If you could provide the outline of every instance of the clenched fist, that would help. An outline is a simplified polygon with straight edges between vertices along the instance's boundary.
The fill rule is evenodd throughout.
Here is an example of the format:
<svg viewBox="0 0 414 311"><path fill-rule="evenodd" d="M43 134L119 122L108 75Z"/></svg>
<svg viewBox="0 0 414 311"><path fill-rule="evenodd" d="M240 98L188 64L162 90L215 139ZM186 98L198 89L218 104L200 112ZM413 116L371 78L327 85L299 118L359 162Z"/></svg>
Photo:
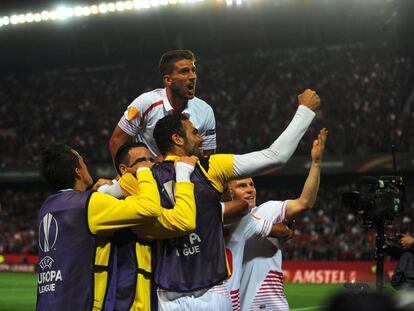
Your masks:
<svg viewBox="0 0 414 311"><path fill-rule="evenodd" d="M320 104L320 98L316 92L310 89L306 89L304 92L299 95L298 96L298 101L300 105L303 105L314 111L319 108Z"/></svg>

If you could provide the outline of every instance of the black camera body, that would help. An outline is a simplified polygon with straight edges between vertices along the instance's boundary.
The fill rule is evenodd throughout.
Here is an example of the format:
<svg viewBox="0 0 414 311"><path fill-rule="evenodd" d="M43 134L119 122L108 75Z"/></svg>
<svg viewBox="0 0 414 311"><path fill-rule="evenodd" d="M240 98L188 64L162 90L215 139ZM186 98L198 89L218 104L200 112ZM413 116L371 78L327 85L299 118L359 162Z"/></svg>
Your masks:
<svg viewBox="0 0 414 311"><path fill-rule="evenodd" d="M384 176L378 177L365 176L361 178L360 192L354 191L342 194L342 201L344 205L352 207L360 217L361 226L364 228L371 228L386 225L391 223L395 217L401 213L403 209L403 204L405 193L405 189L402 176Z"/></svg>

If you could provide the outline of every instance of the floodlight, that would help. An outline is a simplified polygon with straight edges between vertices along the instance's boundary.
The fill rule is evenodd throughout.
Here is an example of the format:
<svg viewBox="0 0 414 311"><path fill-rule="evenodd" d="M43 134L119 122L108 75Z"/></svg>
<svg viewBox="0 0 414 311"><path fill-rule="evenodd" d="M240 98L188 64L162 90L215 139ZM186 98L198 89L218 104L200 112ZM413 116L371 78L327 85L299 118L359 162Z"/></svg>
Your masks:
<svg viewBox="0 0 414 311"><path fill-rule="evenodd" d="M18 16L16 15L12 15L10 18L10 23L13 24L17 24L18 22Z"/></svg>
<svg viewBox="0 0 414 311"><path fill-rule="evenodd" d="M89 16L90 14L90 8L88 7L83 7L82 10L82 14L85 16Z"/></svg>
<svg viewBox="0 0 414 311"><path fill-rule="evenodd" d="M4 16L2 19L3 26L4 25L9 25L10 21L9 17L8 16Z"/></svg>
<svg viewBox="0 0 414 311"><path fill-rule="evenodd" d="M26 20L29 24L30 23L34 21L34 17L32 13L27 13L26 16Z"/></svg>
<svg viewBox="0 0 414 311"><path fill-rule="evenodd" d="M18 22L21 23L25 23L26 22L26 18L25 15L22 14L18 16Z"/></svg>
<svg viewBox="0 0 414 311"><path fill-rule="evenodd" d="M73 11L75 16L80 17L78 16L82 16L82 7L78 6L76 7L75 7Z"/></svg>
<svg viewBox="0 0 414 311"><path fill-rule="evenodd" d="M36 22L40 22L42 19L42 17L40 13L35 13L34 16L34 21Z"/></svg>
<svg viewBox="0 0 414 311"><path fill-rule="evenodd" d="M125 1L124 4L126 10L130 10L133 9L133 2L131 1Z"/></svg>
<svg viewBox="0 0 414 311"><path fill-rule="evenodd" d="M102 15L103 14L107 13L108 9L107 8L107 4L103 3L99 5L99 11Z"/></svg>
<svg viewBox="0 0 414 311"><path fill-rule="evenodd" d="M50 13L49 17L51 20L55 20L57 18L57 14L56 11L50 11Z"/></svg>
<svg viewBox="0 0 414 311"><path fill-rule="evenodd" d="M142 0L142 7L145 8L150 8L151 6L151 4L149 0Z"/></svg>
<svg viewBox="0 0 414 311"><path fill-rule="evenodd" d="M116 3L116 10L119 11L124 11L125 7L124 2L122 1L120 1Z"/></svg>
<svg viewBox="0 0 414 311"><path fill-rule="evenodd" d="M141 9L142 7L142 5L141 0L134 0L133 5L135 9Z"/></svg>
<svg viewBox="0 0 414 311"><path fill-rule="evenodd" d="M108 11L110 12L114 12L116 9L116 7L114 3L108 3L107 6Z"/></svg>
<svg viewBox="0 0 414 311"><path fill-rule="evenodd" d="M159 6L160 3L159 0L151 0L150 5L150 6L155 7Z"/></svg>
<svg viewBox="0 0 414 311"><path fill-rule="evenodd" d="M42 11L41 14L41 19L45 21L49 20L50 14L48 11Z"/></svg>
<svg viewBox="0 0 414 311"><path fill-rule="evenodd" d="M97 5L92 5L91 7L90 5L90 10L91 14L95 14L94 15L99 13L99 10Z"/></svg>

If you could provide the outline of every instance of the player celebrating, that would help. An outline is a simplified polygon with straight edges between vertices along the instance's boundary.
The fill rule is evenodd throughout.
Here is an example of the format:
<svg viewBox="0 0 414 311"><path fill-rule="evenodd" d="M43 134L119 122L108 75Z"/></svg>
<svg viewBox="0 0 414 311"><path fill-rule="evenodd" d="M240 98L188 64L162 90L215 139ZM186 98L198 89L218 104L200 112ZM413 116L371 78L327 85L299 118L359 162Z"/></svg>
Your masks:
<svg viewBox="0 0 414 311"><path fill-rule="evenodd" d="M154 273L154 280L158 287L159 310L232 310L231 301L225 296L212 290L215 285L222 283L228 274L222 229L222 209L219 199L225 185L229 180L253 175L272 168L284 163L290 158L315 115L314 111L319 107L320 101L319 97L313 90L306 90L298 98L300 104L294 118L286 129L274 143L267 149L242 155L213 155L208 158L202 158L197 164L191 177L194 187L197 210L195 232L183 238L164 240L159 244L157 255L157 261ZM174 205L174 187L175 171L171 161L180 156L201 155L200 146L203 140L197 130L184 114L173 114L165 117L158 122L154 131L154 137L161 152L166 157L164 162L153 166L152 171L160 190L162 207L169 209Z"/></svg>
<svg viewBox="0 0 414 311"><path fill-rule="evenodd" d="M115 128L109 143L109 148L113 158L117 150L122 145L133 138L137 141L144 142L148 147L153 157L159 156L159 151L153 138L153 130L158 120L169 114L178 113L184 113L188 115L190 120L198 130L203 139L203 143L201 147L205 156L214 153L216 146L215 119L213 110L206 102L200 99L195 96L195 90L197 77L195 63L195 56L191 51L185 50L173 50L163 54L159 63L159 70L161 74L165 88L159 89L144 93L138 97L129 105Z"/></svg>
<svg viewBox="0 0 414 311"><path fill-rule="evenodd" d="M273 217L270 221L262 218L252 213L249 213L237 221L225 226L224 234L228 259L231 272L231 277L225 283L227 290L230 294L234 311L240 310L240 283L242 271L243 256L246 241L251 238L255 239L265 238L269 236L276 238L291 238L293 231L281 222L284 218L283 210L277 207L273 208L272 204L268 204L273 212ZM244 200L248 203L249 211L256 206L256 193L253 181L251 178L231 180L227 186L227 190L223 196L232 201L226 201L225 203L233 202L233 200ZM263 207L267 206L265 203Z"/></svg>
<svg viewBox="0 0 414 311"><path fill-rule="evenodd" d="M277 239L271 238L266 239L250 239L246 242L244 256L240 288L241 298L241 310L243 311L264 309L278 311L290 310L284 293L282 263L282 254ZM320 167L328 132L326 129L322 129L319 134L317 139L313 142L311 153L312 160L310 170L302 191L300 197L294 200L278 201L269 201L259 206L252 209L252 213L274 223L282 220L288 222L295 218L300 213L313 207L315 203L320 181ZM234 193L236 198L243 197L249 200L249 204L255 206L256 196L256 192L253 185L244 189L235 189Z"/></svg>

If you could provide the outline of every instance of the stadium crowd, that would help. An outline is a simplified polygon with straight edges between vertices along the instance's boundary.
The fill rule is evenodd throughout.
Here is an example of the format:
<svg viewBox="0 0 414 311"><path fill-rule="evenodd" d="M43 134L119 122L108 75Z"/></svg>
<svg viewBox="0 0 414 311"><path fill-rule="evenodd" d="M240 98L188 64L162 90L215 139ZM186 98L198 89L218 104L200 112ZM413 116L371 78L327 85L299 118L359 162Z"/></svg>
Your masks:
<svg viewBox="0 0 414 311"><path fill-rule="evenodd" d="M395 48L385 47L379 49L360 44L347 46L265 51L227 55L211 58L201 55L198 60L198 81L197 96L207 101L214 108L217 123L218 151L240 153L262 148L270 143L271 133L280 133L296 109L296 95L307 86L315 88L327 104L301 143L296 154L307 154L310 140L322 125L330 129L331 141L327 148L327 155L362 154L388 152L391 143L397 144L399 151L414 151L414 145L409 143L414 131L410 125L414 112L414 104L411 78L412 66L410 59ZM137 95L161 83L152 65L143 63L137 71L125 65L91 68L0 75L0 95L2 99L0 127L0 168L32 166L39 162L38 154L47 142L64 141L84 152L92 162L110 162L107 143L115 125L126 107Z"/></svg>
<svg viewBox="0 0 414 311"><path fill-rule="evenodd" d="M414 115L413 87L410 83L412 68L411 60L390 46L380 50L361 44L348 46L264 51L241 53L214 58L200 55L198 62L198 85L197 96L207 101L215 110L217 125L218 151L240 153L262 148L270 144L270 139L285 128L297 105L296 95L307 86L313 86L327 103L300 144L296 154L307 155L316 130L323 126L329 128L330 135L326 155L363 154L387 152L393 141L402 152L414 151L414 145L410 142L414 129L410 123ZM84 154L90 163L111 163L107 143L114 127L125 108L137 95L160 82L157 73L146 63L137 70L120 65L88 69L58 69L54 71L0 75L0 95L2 99L0 126L0 168L33 167L39 163L40 150L47 144L54 142L66 142ZM303 216L297 221L295 239L285 244L285 259L336 260L373 259L374 233L367 234L357 225L354 213L341 209L340 194L345 187L329 187L323 180L316 210ZM6 190L0 192L0 253L37 254L37 227L36 214L47 193L31 190ZM413 199L408 197L406 213L394 227L403 231L413 232L411 213L414 209ZM281 192L259 189L258 201L293 197L292 188Z"/></svg>

